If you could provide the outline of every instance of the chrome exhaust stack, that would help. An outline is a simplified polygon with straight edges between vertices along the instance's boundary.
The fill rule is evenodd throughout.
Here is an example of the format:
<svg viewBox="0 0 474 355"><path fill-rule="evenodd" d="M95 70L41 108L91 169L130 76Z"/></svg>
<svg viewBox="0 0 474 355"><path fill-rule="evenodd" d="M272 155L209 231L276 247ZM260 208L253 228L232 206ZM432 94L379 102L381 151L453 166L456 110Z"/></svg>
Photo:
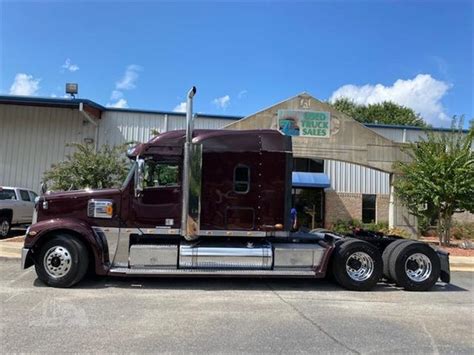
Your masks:
<svg viewBox="0 0 474 355"><path fill-rule="evenodd" d="M202 157L202 145L192 143L194 126L193 109L193 98L196 93L196 87L192 86L187 95L186 118L186 136L184 146L183 173L182 196L182 206L181 229L181 233L184 238L189 241L199 238L200 220L200 208Z"/></svg>
<svg viewBox="0 0 474 355"><path fill-rule="evenodd" d="M194 125L193 116L193 98L197 91L195 86L193 86L188 92L187 96L186 111L186 143L191 143L192 141L192 137Z"/></svg>

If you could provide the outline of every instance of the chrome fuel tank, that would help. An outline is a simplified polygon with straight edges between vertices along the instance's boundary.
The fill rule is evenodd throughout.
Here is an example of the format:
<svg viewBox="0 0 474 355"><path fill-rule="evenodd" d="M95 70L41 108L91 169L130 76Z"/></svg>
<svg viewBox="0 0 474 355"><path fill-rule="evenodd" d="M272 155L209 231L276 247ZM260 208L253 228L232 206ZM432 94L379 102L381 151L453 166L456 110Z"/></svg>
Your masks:
<svg viewBox="0 0 474 355"><path fill-rule="evenodd" d="M195 244L181 244L179 250L179 268L197 268L201 269L205 268L226 269L251 269L268 270L272 268L273 254L270 243L235 243L216 246L217 245Z"/></svg>

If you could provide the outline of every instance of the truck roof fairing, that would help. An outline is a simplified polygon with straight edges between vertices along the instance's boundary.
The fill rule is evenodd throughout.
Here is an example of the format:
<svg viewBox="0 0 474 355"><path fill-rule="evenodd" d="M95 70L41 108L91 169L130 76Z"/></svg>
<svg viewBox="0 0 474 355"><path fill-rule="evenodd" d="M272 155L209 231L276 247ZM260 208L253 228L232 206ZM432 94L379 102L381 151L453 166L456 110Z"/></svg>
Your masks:
<svg viewBox="0 0 474 355"><path fill-rule="evenodd" d="M203 152L254 152L267 151L292 152L291 137L283 135L278 130L194 130L192 143L203 144ZM130 149L127 154L129 158L134 159L140 155L182 155L182 151L186 136L186 130L177 130L163 133L151 139L149 142L140 144Z"/></svg>

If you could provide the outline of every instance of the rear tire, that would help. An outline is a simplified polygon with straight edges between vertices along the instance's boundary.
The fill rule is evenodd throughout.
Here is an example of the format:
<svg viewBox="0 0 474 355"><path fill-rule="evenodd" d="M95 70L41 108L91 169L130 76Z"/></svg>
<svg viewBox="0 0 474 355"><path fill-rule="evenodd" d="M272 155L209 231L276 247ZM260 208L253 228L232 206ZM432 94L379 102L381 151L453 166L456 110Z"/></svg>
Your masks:
<svg viewBox="0 0 474 355"><path fill-rule="evenodd" d="M383 275L389 282L393 282L395 281L393 277L390 273L389 262L394 250L401 244L408 242L410 242L410 240L405 239L402 239L394 241L386 247L382 255L383 265Z"/></svg>
<svg viewBox="0 0 474 355"><path fill-rule="evenodd" d="M440 275L440 261L436 252L427 244L412 241L412 242L400 244L393 252L389 261L390 274L392 275L397 285L409 291L425 291L433 287Z"/></svg>
<svg viewBox="0 0 474 355"><path fill-rule="evenodd" d="M80 281L85 275L87 271L89 263L89 259L87 250L83 243L72 236L63 234L54 237L46 242L41 248L35 259L35 268L39 279L49 286L61 288L71 287Z"/></svg>
<svg viewBox="0 0 474 355"><path fill-rule="evenodd" d="M382 258L378 249L374 246L364 241L356 240L348 240L336 247L333 257L332 264L332 270L334 277L339 284L343 287L350 290L363 291L369 290L373 288L381 278L383 270L382 263Z"/></svg>
<svg viewBox="0 0 474 355"><path fill-rule="evenodd" d="M11 227L11 222L9 218L5 216L0 216L0 238L4 238L7 237L10 231Z"/></svg>

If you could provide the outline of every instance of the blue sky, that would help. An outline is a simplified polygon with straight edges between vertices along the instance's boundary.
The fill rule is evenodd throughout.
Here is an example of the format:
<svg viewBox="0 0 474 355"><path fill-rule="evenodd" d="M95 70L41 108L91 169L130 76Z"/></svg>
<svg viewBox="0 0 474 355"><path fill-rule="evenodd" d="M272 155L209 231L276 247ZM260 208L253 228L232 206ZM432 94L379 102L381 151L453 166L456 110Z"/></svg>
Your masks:
<svg viewBox="0 0 474 355"><path fill-rule="evenodd" d="M233 115L246 115L306 90L323 101L346 95L360 104L391 100L413 108L435 125L449 125L449 117L455 114L465 114L468 119L473 117L473 2L469 1L385 1L223 2L113 2L105 1L67 2L17 2L0 0L0 93L5 94L20 94L44 96L64 96L64 82L79 82L79 95L105 105L158 110L181 110L186 90L193 84L199 87L194 106L197 112Z"/></svg>

